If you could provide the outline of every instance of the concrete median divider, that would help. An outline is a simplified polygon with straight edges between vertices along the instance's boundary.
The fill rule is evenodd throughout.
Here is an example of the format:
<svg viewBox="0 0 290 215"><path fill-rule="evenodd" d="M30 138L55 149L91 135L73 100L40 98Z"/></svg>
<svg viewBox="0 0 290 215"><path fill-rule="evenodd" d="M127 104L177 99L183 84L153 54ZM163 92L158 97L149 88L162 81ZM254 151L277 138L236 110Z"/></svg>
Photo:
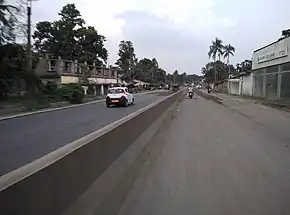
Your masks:
<svg viewBox="0 0 290 215"><path fill-rule="evenodd" d="M181 90L166 97L160 101L154 103L111 124L103 128L69 144L37 160L1 177L0 178L0 214L7 215L58 215L62 214L84 194L90 187L110 166L119 157L143 134L154 122L177 101L183 97L185 91Z"/></svg>

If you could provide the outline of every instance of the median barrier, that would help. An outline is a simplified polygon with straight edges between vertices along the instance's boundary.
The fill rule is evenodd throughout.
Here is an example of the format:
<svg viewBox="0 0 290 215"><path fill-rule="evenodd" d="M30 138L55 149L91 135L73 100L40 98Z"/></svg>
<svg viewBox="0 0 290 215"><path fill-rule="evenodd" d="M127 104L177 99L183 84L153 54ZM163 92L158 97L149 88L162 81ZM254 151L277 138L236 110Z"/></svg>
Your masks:
<svg viewBox="0 0 290 215"><path fill-rule="evenodd" d="M184 96L184 89L167 97L121 119L93 133L71 143L31 163L12 172L0 177L0 214L6 215L40 215L58 215L62 214L77 201L79 197L85 193L90 187L110 166L114 161L124 153L129 146L131 146L154 121L174 104Z"/></svg>

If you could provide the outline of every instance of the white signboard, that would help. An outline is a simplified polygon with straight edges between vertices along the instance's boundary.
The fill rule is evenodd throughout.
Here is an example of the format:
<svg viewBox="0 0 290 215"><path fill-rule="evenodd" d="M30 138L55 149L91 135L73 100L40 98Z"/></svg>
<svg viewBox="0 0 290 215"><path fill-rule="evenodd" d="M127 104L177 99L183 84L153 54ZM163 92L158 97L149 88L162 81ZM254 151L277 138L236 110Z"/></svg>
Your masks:
<svg viewBox="0 0 290 215"><path fill-rule="evenodd" d="M267 53L257 57L257 63L261 63L269 61L283 57L289 56L288 55L288 46L283 47L285 48L275 49L271 52Z"/></svg>

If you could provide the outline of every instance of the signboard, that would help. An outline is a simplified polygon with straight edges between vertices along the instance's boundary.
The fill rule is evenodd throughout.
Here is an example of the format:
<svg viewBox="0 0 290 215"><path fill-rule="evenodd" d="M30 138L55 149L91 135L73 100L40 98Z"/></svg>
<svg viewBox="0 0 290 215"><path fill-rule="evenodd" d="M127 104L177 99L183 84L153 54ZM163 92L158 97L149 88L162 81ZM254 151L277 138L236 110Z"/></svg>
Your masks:
<svg viewBox="0 0 290 215"><path fill-rule="evenodd" d="M275 49L271 52L265 54L257 57L257 63L261 63L269 61L283 57L289 56L288 55L288 46L286 46L284 47L279 49Z"/></svg>

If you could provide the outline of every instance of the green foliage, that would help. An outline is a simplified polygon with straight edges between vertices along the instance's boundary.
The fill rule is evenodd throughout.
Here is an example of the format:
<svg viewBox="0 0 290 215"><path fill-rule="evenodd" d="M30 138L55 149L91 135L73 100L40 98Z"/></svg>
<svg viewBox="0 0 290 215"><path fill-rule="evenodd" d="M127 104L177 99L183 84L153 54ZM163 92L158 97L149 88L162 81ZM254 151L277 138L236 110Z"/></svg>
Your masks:
<svg viewBox="0 0 290 215"><path fill-rule="evenodd" d="M290 37L290 29L284 29L286 30L282 30L282 38Z"/></svg>
<svg viewBox="0 0 290 215"><path fill-rule="evenodd" d="M207 63L205 67L202 68L202 74L204 75L205 81L209 83L213 83L215 81L220 81L225 79L228 78L229 72L229 66L224 63L220 61L215 61L217 62L211 62Z"/></svg>
<svg viewBox="0 0 290 215"><path fill-rule="evenodd" d="M227 58L227 64L229 64L229 61L230 55L234 56L235 49L236 48L231 45L232 44L227 44L229 45L224 46L224 49L223 56L226 60Z"/></svg>
<svg viewBox="0 0 290 215"><path fill-rule="evenodd" d="M0 84L0 99L4 100L7 96L29 89L27 88L38 87L40 83L39 78L33 73L29 73L24 69L26 64L26 59L24 47L18 44L6 44L1 46L0 47L0 79L2 80Z"/></svg>
<svg viewBox="0 0 290 215"><path fill-rule="evenodd" d="M84 98L84 91L81 85L77 84L66 84L59 88L59 94L62 96L63 100L68 101L73 104L82 103L82 102Z"/></svg>
<svg viewBox="0 0 290 215"><path fill-rule="evenodd" d="M77 60L81 62L88 61L86 62L90 63L96 62L98 66L104 63L102 62L106 62L108 55L107 51L104 46L105 38L104 36L99 34L95 28L91 26L84 27L85 22L82 18L80 12L76 8L74 4L67 4L63 8L59 14L60 19L54 22L44 21L37 23L36 28L33 37L35 40L34 46L37 51L43 53L50 53L54 57L60 56L64 59L69 60Z"/></svg>
<svg viewBox="0 0 290 215"><path fill-rule="evenodd" d="M121 74L123 75L123 79L125 80L129 80L132 76L133 72L131 67L135 67L137 63L137 61L133 44L131 41L121 41L119 45L119 49L118 54L119 58L118 58L116 63L115 63L121 70Z"/></svg>
<svg viewBox="0 0 290 215"><path fill-rule="evenodd" d="M139 74L135 76L137 78L146 82L152 83L153 82L161 82L166 80L166 72L164 69L160 68L159 67L158 61L154 58L151 60L147 58L143 58L138 62L136 66L138 71L135 73Z"/></svg>
<svg viewBox="0 0 290 215"><path fill-rule="evenodd" d="M252 68L252 60L244 60L243 62L239 63L236 65L237 71L238 73L250 71Z"/></svg>
<svg viewBox="0 0 290 215"><path fill-rule="evenodd" d="M221 39L217 38L215 38L215 39L212 43L210 47L210 49L208 53L209 58L213 58L214 61L216 61L216 60L217 55L220 61L221 56L223 56L223 49L224 51L223 41Z"/></svg>
<svg viewBox="0 0 290 215"><path fill-rule="evenodd" d="M46 84L42 85L41 89L40 89L39 93L41 97L49 102L55 102L62 101L62 96L60 92L59 91L59 86L54 82L47 82Z"/></svg>
<svg viewBox="0 0 290 215"><path fill-rule="evenodd" d="M0 0L0 44L2 44L8 41L13 41L15 40L15 36L13 30L15 24L17 20L15 16L15 12L16 13L18 9L15 6L7 4L6 3L4 0Z"/></svg>
<svg viewBox="0 0 290 215"><path fill-rule="evenodd" d="M235 47L230 44L224 46L222 40L216 37L214 41L212 41L212 43L209 48L208 56L213 59L213 62L209 62L206 66L202 68L202 73L204 76L205 81L209 83L212 83L228 78L229 74L237 74L237 70L233 67L235 66L229 64L231 54L233 57L235 52ZM221 58L222 56L225 60L226 58L227 64L223 63ZM216 60L217 58L218 56L218 60Z"/></svg>

